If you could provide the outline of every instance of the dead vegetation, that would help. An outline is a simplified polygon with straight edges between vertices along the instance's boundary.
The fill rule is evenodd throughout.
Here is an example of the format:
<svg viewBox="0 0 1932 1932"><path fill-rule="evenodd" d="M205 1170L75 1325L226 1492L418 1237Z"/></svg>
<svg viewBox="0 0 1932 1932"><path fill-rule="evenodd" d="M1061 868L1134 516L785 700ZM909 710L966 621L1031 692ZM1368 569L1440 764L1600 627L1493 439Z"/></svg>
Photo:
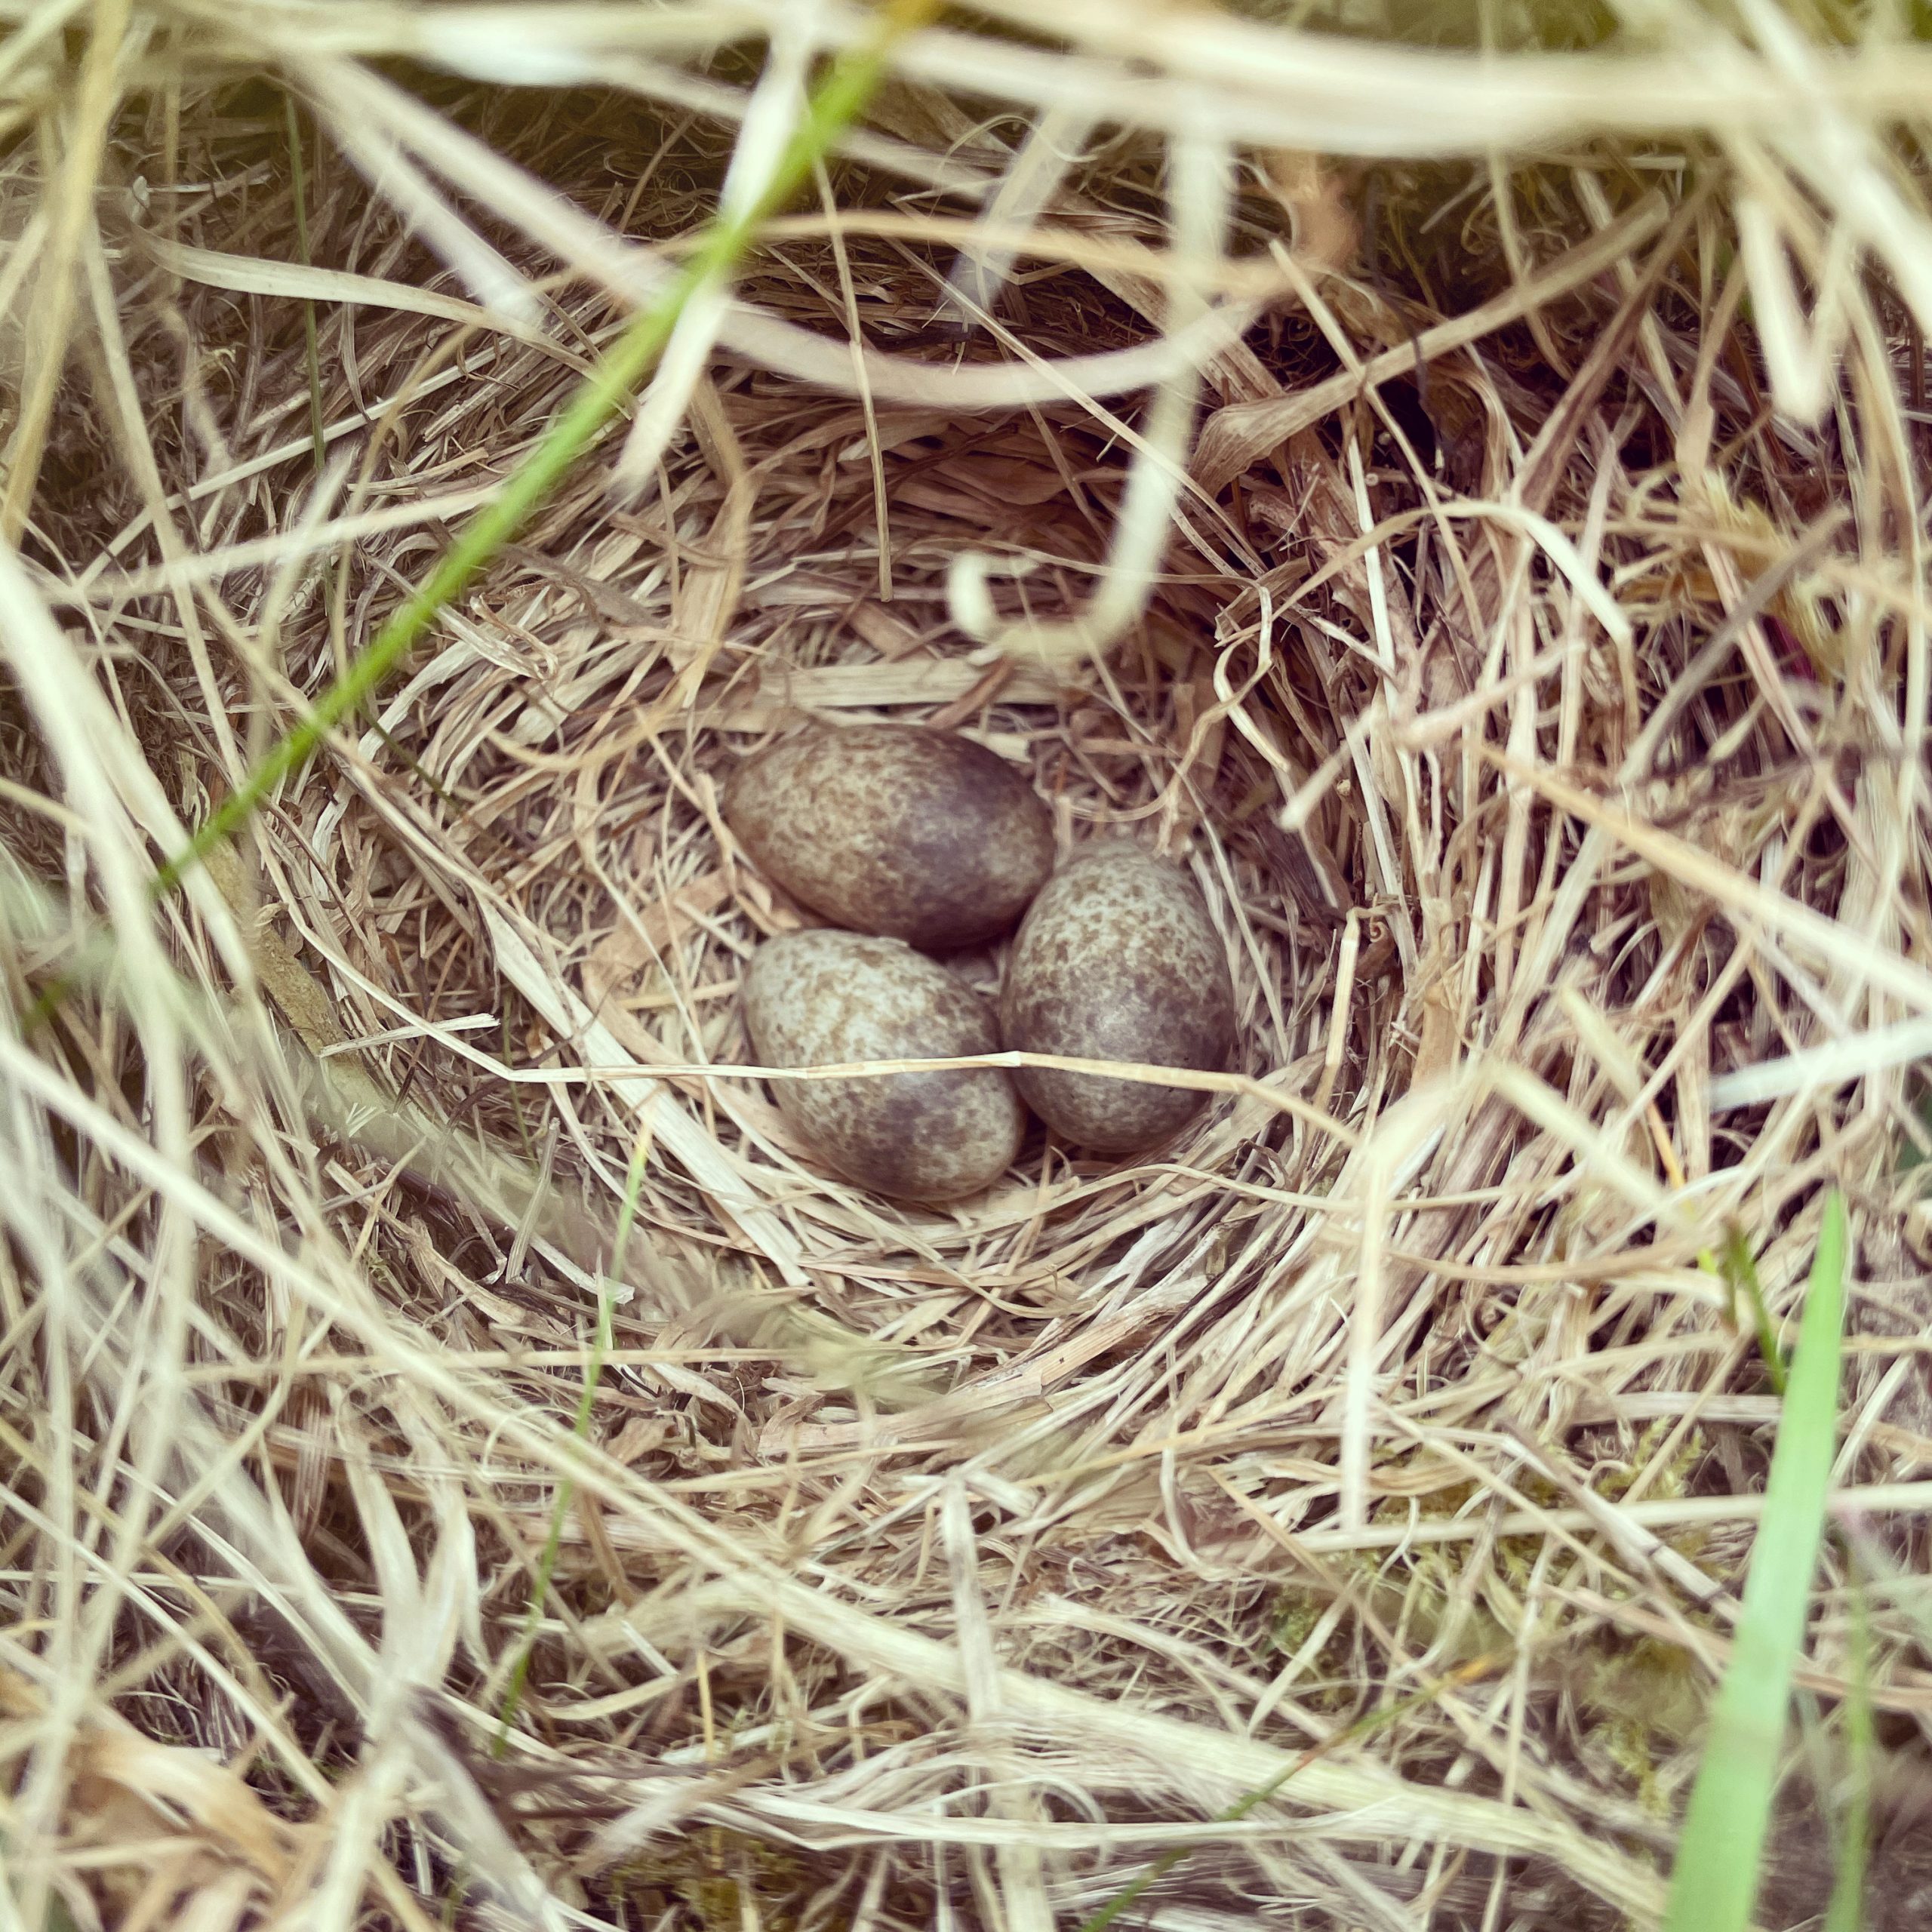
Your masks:
<svg viewBox="0 0 1932 1932"><path fill-rule="evenodd" d="M749 8L221 9L35 0L0 42L1 1815L23 1924L1078 1926L1158 1860L1134 1921L1403 1930L1654 1924L1709 1685L1727 1656L1776 1403L1727 1245L1753 1256L1774 1321L1795 1304L1823 1182L1847 1189L1859 1242L1833 1566L1802 1679L1813 1720L1795 1790L1831 1792L1854 1598L1887 1752L1870 1924L1921 1923L1927 1360L1924 392L1931 270L1915 114L1932 55L1884 20L1743 8L1541 51L1488 11L1444 23L985 5L901 45L897 75L711 318L678 391L574 470L374 713L286 783L234 847L157 903L150 885L540 436L846 14ZM1134 1168L1075 1160L1036 1133L989 1195L943 1214L842 1186L796 1145L746 1060L734 998L749 949L798 912L745 866L718 814L729 764L801 714L937 721L1028 767L1072 841L1122 828L1187 864L1232 961L1242 1046L1212 1108L1167 1155ZM1764 1903L1780 1927L1820 1910L1831 1864L1788 1848Z"/></svg>

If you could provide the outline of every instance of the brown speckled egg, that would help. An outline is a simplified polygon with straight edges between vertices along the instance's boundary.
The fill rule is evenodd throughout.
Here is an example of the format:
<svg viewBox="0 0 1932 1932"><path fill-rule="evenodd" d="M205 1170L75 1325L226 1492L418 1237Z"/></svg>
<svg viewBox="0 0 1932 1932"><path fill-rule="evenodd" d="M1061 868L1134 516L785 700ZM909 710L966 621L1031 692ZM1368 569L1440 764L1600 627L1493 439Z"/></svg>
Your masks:
<svg viewBox="0 0 1932 1932"><path fill-rule="evenodd" d="M813 726L746 761L731 780L724 812L734 834L761 869L797 900L839 924L940 952L980 944L1009 930L1046 879L1054 861L1054 841L1049 811L1023 774L992 751L958 735L915 726Z"/></svg>
<svg viewBox="0 0 1932 1932"><path fill-rule="evenodd" d="M1180 870L1128 843L1109 841L1084 849L1061 867L1035 900L1015 940L999 1006L1004 1045L1020 1051L1217 1071L1224 1069L1235 1032L1235 995L1224 951L1195 886ZM1146 1150L1172 1137L1206 1100L1202 1091L1026 1067L1016 1075L1024 1098L1066 1140L1101 1153L1123 1154Z"/></svg>
<svg viewBox="0 0 1932 1932"><path fill-rule="evenodd" d="M777 937L758 948L743 979L743 1012L755 1051L763 1064L782 1068L838 1065L868 1060L948 1057L998 1051L997 1029L990 1007L953 973L897 940L817 929ZM1001 1069L965 1069L772 1084L780 1110L832 1168L876 1192L924 1202L954 1200L983 1190L1014 1161L1026 1118L1011 1078Z"/></svg>

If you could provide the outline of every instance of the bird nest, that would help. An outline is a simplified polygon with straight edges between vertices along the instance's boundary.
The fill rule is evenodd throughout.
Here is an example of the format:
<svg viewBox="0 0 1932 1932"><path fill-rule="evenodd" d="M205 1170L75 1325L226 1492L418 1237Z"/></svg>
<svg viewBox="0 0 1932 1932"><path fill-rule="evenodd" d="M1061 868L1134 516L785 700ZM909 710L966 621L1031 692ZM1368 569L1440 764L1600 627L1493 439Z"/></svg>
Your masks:
<svg viewBox="0 0 1932 1932"><path fill-rule="evenodd" d="M27 1881L83 1922L263 1924L301 1902L333 1924L1075 1925L1121 1900L1155 1926L1650 1924L1711 1675L1724 1666L1777 1407L1748 1302L1777 1327L1800 1304L1827 1180L1847 1190L1860 1262L1838 1478L1874 1575L1919 1567L1931 1440L1912 1057L1926 1044L1922 346L1894 283L1932 258L1915 184L1873 148L1827 179L1805 130L1881 126L1925 57L1741 42L1467 59L1171 11L1069 7L1054 47L1017 26L915 32L866 120L747 260L673 410L580 462L382 685L168 894L155 873L299 723L535 446L651 281L685 258L771 109L725 9L289 12L249 2L226 17L146 5L0 51L14 144L5 158L12 457L4 503L5 1166L11 1795ZM759 941L808 920L733 842L718 799L734 762L804 719L923 722L967 733L1032 775L1063 846L1122 832L1186 868L1227 947L1240 1044L1183 1136L1145 1160L1088 1159L1038 1131L989 1192L934 1210L841 1183L749 1076L737 991ZM1908 1600L1852 1600L1826 1575L1803 1681L1904 1719L1926 1697ZM1796 1923L1831 1880L1792 1852L1767 1903ZM774 66L811 52L774 13Z"/></svg>

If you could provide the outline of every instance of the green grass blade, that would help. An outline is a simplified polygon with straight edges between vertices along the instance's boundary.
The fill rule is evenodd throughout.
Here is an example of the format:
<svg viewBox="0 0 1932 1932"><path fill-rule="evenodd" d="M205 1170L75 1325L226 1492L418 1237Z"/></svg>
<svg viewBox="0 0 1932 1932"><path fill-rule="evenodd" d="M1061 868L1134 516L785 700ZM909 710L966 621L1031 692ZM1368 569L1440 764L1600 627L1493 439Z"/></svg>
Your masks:
<svg viewBox="0 0 1932 1932"><path fill-rule="evenodd" d="M1801 1647L1835 1444L1846 1248L1845 1209L1836 1190L1829 1194L1767 1481L1764 1507L1728 1668L1715 1702L1708 1740L1680 1837L1666 1920L1666 1932L1744 1932L1752 1914L1787 1723L1792 1675Z"/></svg>
<svg viewBox="0 0 1932 1932"><path fill-rule="evenodd" d="M1750 1307L1758 1346L1774 1392L1781 1397L1786 1393L1788 1371L1763 1294L1753 1258L1742 1230L1734 1226L1727 1231L1723 1257L1723 1272L1735 1303L1741 1297Z"/></svg>
<svg viewBox="0 0 1932 1932"><path fill-rule="evenodd" d="M460 534L424 583L386 621L371 644L318 699L307 717L284 735L156 877L157 895L174 889L188 869L242 828L269 794L385 683L441 610L460 595L552 492L656 363L693 293L731 273L749 251L764 222L798 192L882 80L893 42L934 11L935 0L894 0L866 41L840 56L814 94L764 193L743 211L718 217L664 295L638 317L578 387L536 448Z"/></svg>

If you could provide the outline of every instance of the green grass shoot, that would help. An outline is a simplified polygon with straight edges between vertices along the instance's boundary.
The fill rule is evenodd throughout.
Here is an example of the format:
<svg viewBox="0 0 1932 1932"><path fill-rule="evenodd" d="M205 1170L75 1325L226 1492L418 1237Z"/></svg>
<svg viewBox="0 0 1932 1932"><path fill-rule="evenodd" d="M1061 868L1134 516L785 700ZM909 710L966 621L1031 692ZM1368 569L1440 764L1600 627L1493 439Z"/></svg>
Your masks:
<svg viewBox="0 0 1932 1932"><path fill-rule="evenodd" d="M1666 1932L1744 1932L1750 1921L1786 1736L1794 1669L1802 1646L1835 1445L1846 1252L1846 1218L1842 1195L1829 1193L1767 1481L1765 1501L1728 1667L1715 1700L1708 1739L1679 1839L1666 1919Z"/></svg>
<svg viewBox="0 0 1932 1932"><path fill-rule="evenodd" d="M386 621L374 638L318 698L306 717L287 731L156 876L157 895L174 890L189 868L242 828L279 783L301 766L339 723L355 714L387 681L441 611L466 587L554 490L582 454L607 427L657 361L694 292L731 274L753 245L764 222L796 195L883 79L892 43L933 11L934 0L891 0L869 38L837 59L813 95L764 195L742 211L718 215L663 297L638 315L574 392L528 457L460 534L426 580Z"/></svg>
<svg viewBox="0 0 1932 1932"><path fill-rule="evenodd" d="M1740 1298L1750 1309L1759 1351L1774 1392L1782 1398L1787 1390L1787 1367L1764 1296L1754 1260L1741 1229L1734 1225L1727 1230L1722 1259L1722 1272L1732 1297L1734 1312Z"/></svg>

